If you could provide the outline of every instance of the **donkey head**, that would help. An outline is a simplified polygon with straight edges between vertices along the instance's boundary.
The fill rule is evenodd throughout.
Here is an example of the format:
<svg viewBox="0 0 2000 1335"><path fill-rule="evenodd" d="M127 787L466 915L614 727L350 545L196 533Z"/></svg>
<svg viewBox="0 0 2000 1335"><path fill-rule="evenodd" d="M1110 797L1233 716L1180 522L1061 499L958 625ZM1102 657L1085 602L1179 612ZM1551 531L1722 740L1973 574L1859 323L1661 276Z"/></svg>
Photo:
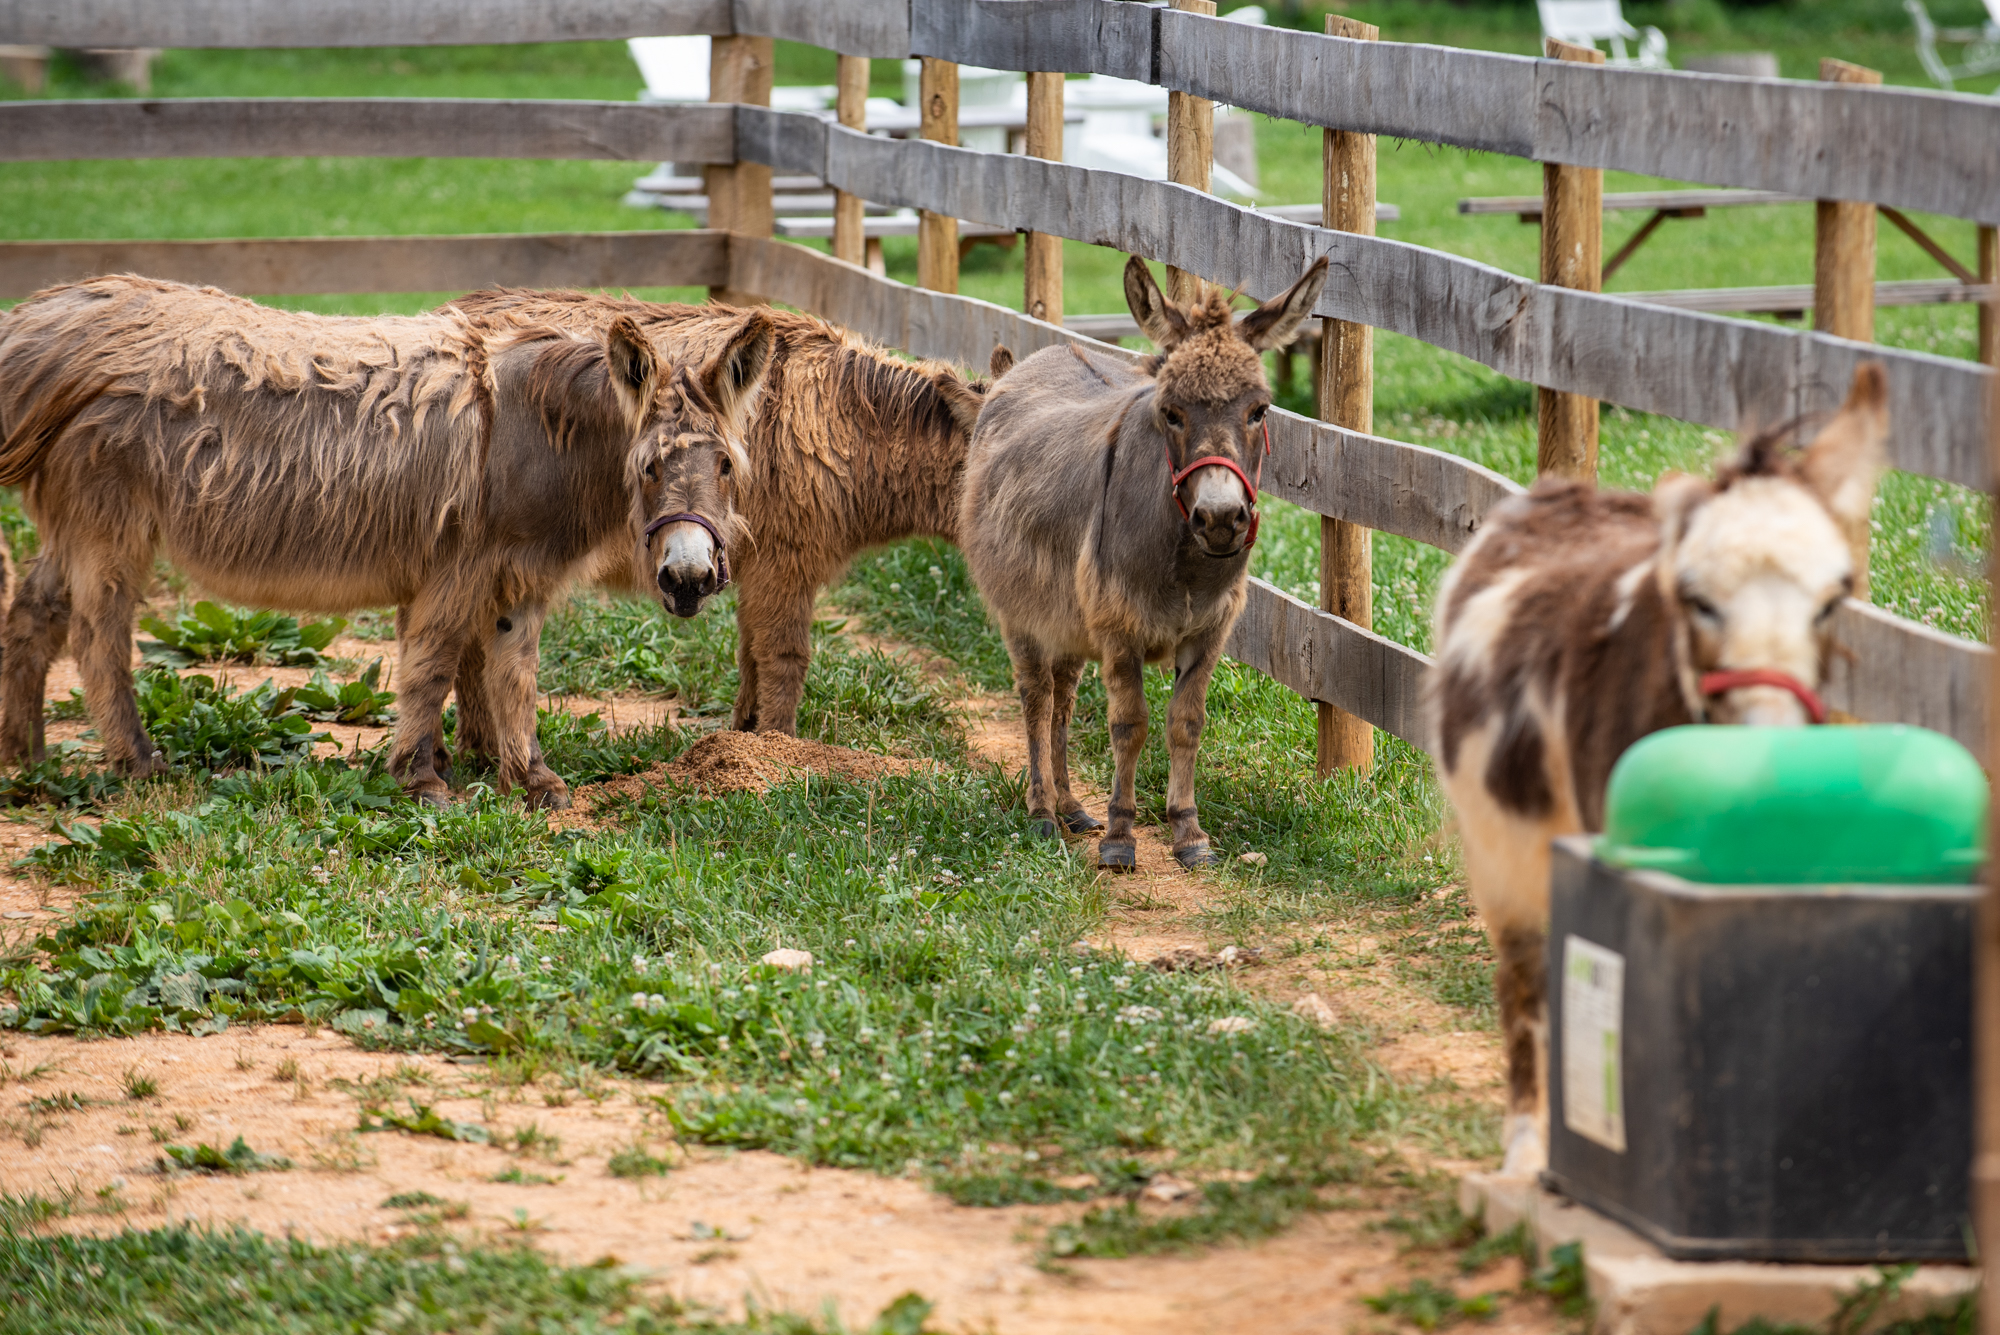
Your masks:
<svg viewBox="0 0 2000 1335"><path fill-rule="evenodd" d="M752 310L740 328L698 372L665 366L635 321L620 315L606 335L611 381L636 436L625 466L640 571L652 567L664 606L682 618L695 616L705 599L729 583L728 545L748 532L737 511L738 489L749 474L749 459L744 443L772 357L776 336L767 314Z"/></svg>
<svg viewBox="0 0 2000 1335"><path fill-rule="evenodd" d="M1878 363L1860 367L1843 408L1807 448L1791 449L1796 424L1751 438L1711 483L1683 476L1663 481L1654 494L1664 540L1656 569L1665 606L1673 610L1676 659L1691 714L1714 722L1788 726L1808 722L1827 670L1834 612L1855 584L1849 533L1866 531L1875 483L1882 468L1888 424L1886 379Z"/></svg>
<svg viewBox="0 0 2000 1335"><path fill-rule="evenodd" d="M1217 558L1243 554L1252 539L1256 497L1247 469L1258 462L1265 447L1264 420L1271 402L1261 352L1288 345L1315 304L1328 272L1326 256L1314 261L1289 290L1234 321L1228 295L1211 289L1182 309L1162 295L1143 260L1134 255L1125 269L1124 284L1129 306L1141 329L1159 348L1152 399L1155 425L1164 438L1175 500L1185 513L1201 551Z"/></svg>

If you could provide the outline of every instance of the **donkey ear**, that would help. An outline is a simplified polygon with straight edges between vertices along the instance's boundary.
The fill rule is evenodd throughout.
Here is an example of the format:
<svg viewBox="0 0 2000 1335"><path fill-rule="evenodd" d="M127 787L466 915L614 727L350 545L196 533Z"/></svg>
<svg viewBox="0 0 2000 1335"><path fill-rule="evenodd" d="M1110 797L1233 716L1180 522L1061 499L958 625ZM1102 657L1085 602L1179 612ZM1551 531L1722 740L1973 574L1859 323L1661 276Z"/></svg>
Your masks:
<svg viewBox="0 0 2000 1335"><path fill-rule="evenodd" d="M1129 308L1143 333L1164 353L1182 340L1187 331L1187 322L1183 314L1168 301L1160 291L1144 261L1136 255L1130 258L1124 272L1124 288Z"/></svg>
<svg viewBox="0 0 2000 1335"><path fill-rule="evenodd" d="M1889 423L1886 376L1880 362L1867 362L1858 367L1844 406L1804 452L1800 466L1807 483L1835 517L1849 524L1865 521L1870 515L1876 481L1886 464L1886 440Z"/></svg>
<svg viewBox="0 0 2000 1335"><path fill-rule="evenodd" d="M957 427L970 438L985 400L985 394L988 386L969 382L954 369L941 367L933 370L931 377L933 383Z"/></svg>
<svg viewBox="0 0 2000 1335"><path fill-rule="evenodd" d="M1004 345L998 345L993 349L989 359L989 374L991 379L996 381L1005 375L1014 365L1016 359L1010 348Z"/></svg>
<svg viewBox="0 0 2000 1335"><path fill-rule="evenodd" d="M1238 328L1241 337L1257 352L1287 346L1292 342L1301 323L1311 314L1326 280L1329 268L1329 256L1322 255L1310 265L1286 293L1264 303L1239 321Z"/></svg>
<svg viewBox="0 0 2000 1335"><path fill-rule="evenodd" d="M606 336L607 369L612 388L622 411L635 430L643 420L647 408L652 402L664 371L656 349L632 317L620 315L612 324Z"/></svg>
<svg viewBox="0 0 2000 1335"><path fill-rule="evenodd" d="M767 313L761 310L749 311L741 328L708 363L701 373L703 387L734 434L746 434L775 354L776 330Z"/></svg>

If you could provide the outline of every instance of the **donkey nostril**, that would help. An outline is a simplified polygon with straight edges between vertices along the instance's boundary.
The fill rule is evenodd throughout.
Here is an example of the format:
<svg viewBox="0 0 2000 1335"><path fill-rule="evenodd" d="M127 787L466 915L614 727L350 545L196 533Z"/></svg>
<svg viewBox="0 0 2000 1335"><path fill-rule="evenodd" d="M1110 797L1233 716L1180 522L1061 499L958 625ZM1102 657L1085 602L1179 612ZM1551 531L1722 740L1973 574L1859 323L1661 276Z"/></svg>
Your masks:
<svg viewBox="0 0 2000 1335"><path fill-rule="evenodd" d="M503 616L498 619L496 624L499 632L504 634L512 631L512 624L511 619Z"/></svg>

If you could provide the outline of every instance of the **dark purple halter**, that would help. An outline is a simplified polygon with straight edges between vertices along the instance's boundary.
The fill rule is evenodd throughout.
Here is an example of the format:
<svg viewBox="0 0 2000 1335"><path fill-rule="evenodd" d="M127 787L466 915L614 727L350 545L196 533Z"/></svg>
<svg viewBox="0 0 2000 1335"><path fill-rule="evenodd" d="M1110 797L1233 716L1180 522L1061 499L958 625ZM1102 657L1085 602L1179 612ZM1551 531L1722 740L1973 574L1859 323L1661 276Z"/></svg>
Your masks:
<svg viewBox="0 0 2000 1335"><path fill-rule="evenodd" d="M696 523L708 532L716 546L719 580L712 592L718 592L731 582L731 577L725 541L715 524L707 518L694 512L682 512L663 516L653 520L644 531L644 538L649 543L652 536L666 525L683 521Z"/></svg>

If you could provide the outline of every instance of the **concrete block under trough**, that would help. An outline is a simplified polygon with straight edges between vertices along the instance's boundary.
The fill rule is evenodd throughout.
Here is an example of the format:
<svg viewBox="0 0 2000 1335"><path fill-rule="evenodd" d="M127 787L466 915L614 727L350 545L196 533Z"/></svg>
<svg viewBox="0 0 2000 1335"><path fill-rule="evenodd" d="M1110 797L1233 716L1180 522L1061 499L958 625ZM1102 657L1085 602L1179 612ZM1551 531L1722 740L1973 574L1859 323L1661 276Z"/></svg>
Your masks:
<svg viewBox="0 0 2000 1335"><path fill-rule="evenodd" d="M1541 1255L1570 1242L1580 1242L1590 1296L1596 1304L1595 1335L1686 1335L1714 1308L1719 1308L1718 1329L1730 1330L1755 1318L1823 1326L1845 1296L1877 1276L1875 1266L1674 1260L1631 1229L1540 1186L1536 1179L1472 1172L1459 1181L1459 1206L1465 1214L1482 1218L1489 1234L1503 1233L1524 1222ZM1978 1287L1978 1272L1967 1265L1923 1264L1902 1286L1899 1296L1875 1313L1878 1323L1917 1318L1937 1309L1948 1310Z"/></svg>

